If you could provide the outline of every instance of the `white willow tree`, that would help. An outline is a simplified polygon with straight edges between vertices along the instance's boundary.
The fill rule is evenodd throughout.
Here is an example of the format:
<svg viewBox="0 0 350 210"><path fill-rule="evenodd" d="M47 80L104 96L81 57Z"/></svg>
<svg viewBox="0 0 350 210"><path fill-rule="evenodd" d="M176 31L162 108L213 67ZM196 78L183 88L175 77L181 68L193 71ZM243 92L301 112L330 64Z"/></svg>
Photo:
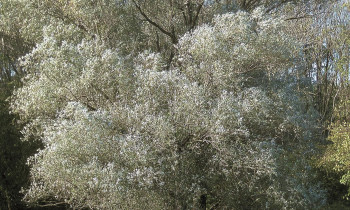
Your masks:
<svg viewBox="0 0 350 210"><path fill-rule="evenodd" d="M172 66L168 69L159 54L146 51L134 59L124 57L98 37L83 38L76 25L55 24L45 27L43 41L30 53L22 59L22 64L28 74L23 81L24 86L16 91L12 99L12 110L29 123L24 131L27 137L41 138L45 147L30 159L32 180L31 187L26 190L26 201L33 202L50 197L63 201L76 208L88 207L92 209L281 209L315 209L325 204L325 192L316 180L308 161L309 156L314 152L317 141L317 114L309 105L310 101L297 91L305 87L288 74L298 60L298 43L283 32L284 22L280 19L262 15L262 9L257 9L251 14L241 12L217 16L211 25L204 25L182 37L177 46L177 55Z"/></svg>

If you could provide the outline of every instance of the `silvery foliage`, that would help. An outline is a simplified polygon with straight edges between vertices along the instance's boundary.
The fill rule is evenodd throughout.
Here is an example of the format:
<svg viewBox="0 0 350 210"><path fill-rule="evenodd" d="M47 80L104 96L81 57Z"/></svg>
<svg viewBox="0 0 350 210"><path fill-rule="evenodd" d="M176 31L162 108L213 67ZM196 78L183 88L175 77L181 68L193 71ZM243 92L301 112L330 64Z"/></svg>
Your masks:
<svg viewBox="0 0 350 210"><path fill-rule="evenodd" d="M26 199L32 202L50 196L66 202L75 207L88 207L98 209L138 209L197 208L201 195L207 195L207 206L240 209L244 208L281 209L317 208L325 204L325 192L315 180L307 159L315 144L317 113L306 105L310 102L298 92L299 83L292 79L283 79L287 71L293 67L293 56L298 43L283 33L283 22L275 18L262 16L262 10L258 9L251 14L240 12L218 16L214 20L212 25L204 25L182 37L178 46L178 54L175 65L169 70L165 70L160 54L145 52L132 60L121 57L117 50L108 48L97 38L90 40L65 40L58 34L74 34L74 27L59 24L60 32L48 26L42 43L23 59L23 65L29 74L24 80L24 86L15 92L12 101L12 110L30 122L24 131L27 136L41 137L45 147L30 159L32 180L31 186L26 192Z"/></svg>

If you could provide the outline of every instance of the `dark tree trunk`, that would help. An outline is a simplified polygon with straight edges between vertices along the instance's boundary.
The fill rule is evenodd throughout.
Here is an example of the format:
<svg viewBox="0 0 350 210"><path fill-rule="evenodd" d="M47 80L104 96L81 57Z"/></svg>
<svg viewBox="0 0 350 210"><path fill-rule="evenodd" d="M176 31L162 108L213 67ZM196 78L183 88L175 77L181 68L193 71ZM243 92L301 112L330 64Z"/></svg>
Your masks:
<svg viewBox="0 0 350 210"><path fill-rule="evenodd" d="M204 194L200 196L200 202L199 200L200 204L200 209L202 210L206 210L207 195L205 194Z"/></svg>

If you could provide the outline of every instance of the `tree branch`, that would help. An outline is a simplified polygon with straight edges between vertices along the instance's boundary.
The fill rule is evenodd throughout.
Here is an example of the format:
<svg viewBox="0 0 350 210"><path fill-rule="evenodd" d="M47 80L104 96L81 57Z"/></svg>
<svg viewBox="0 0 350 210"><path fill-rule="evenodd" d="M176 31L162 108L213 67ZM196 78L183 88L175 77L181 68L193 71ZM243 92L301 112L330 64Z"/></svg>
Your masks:
<svg viewBox="0 0 350 210"><path fill-rule="evenodd" d="M196 25L198 21L198 18L204 3L204 0L203 2L199 4L196 10L196 14L192 23L192 25L190 29L192 30Z"/></svg>
<svg viewBox="0 0 350 210"><path fill-rule="evenodd" d="M166 30L158 24L149 18L144 12L141 8L136 2L137 1L133 0L132 1L140 13L147 21L148 22L152 25L156 27L158 29L163 33L171 38L174 44L176 44L177 41L176 38L174 40L175 35L170 32Z"/></svg>
<svg viewBox="0 0 350 210"><path fill-rule="evenodd" d="M65 202L59 202L57 203L40 204L37 204L38 207L56 207L62 205L67 205L67 203Z"/></svg>
<svg viewBox="0 0 350 210"><path fill-rule="evenodd" d="M312 15L304 15L303 16L299 16L291 17L284 20L286 21L295 20L307 18L312 18Z"/></svg>

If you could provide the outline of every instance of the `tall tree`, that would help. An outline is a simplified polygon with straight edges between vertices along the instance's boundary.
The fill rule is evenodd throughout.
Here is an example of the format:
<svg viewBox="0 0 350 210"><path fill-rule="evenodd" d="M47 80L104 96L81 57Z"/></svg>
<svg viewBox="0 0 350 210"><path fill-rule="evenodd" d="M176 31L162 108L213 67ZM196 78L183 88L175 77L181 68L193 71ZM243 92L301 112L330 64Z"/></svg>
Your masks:
<svg viewBox="0 0 350 210"><path fill-rule="evenodd" d="M349 172L348 167L349 163L348 158L349 146L348 148L350 134L349 129L349 87L350 53L349 48L350 44L349 27L349 3L343 3L342 5L338 5L336 12L332 13L329 21L331 30L325 30L327 37L326 53L331 57L332 61L328 64L329 68L327 72L323 71L322 73L325 74L323 81L327 81L328 89L333 88L333 94L321 92L325 96L331 97L330 107L330 116L328 120L329 128L329 135L328 139L331 144L324 146L324 152L318 162L320 168L328 174L327 178L330 180L335 180L335 185L340 183L347 188L347 194L340 190L335 192L334 194L342 196L349 197Z"/></svg>
<svg viewBox="0 0 350 210"><path fill-rule="evenodd" d="M160 54L145 52L132 60L126 58L102 38L86 36L79 41L74 38L68 39L70 34L80 33L77 24L62 24L58 33L55 27L47 27L42 42L23 59L23 67L28 74L24 82L24 86L16 91L12 99L12 110L29 122L25 130L27 136L37 136L46 146L30 159L32 182L25 198L31 202L52 196L67 203L73 207L105 209L118 208L184 209L189 208L285 208L298 207L317 208L325 203L324 191L314 179L312 169L308 164L309 152L315 149L313 145L317 143L317 112L309 105L310 101L299 93L296 78L287 79L285 72L294 66L293 59L300 44L282 30L285 26L283 20L264 15L264 10L258 9L249 14L245 12L217 16L210 25L204 25L179 38L174 64L166 70Z"/></svg>

